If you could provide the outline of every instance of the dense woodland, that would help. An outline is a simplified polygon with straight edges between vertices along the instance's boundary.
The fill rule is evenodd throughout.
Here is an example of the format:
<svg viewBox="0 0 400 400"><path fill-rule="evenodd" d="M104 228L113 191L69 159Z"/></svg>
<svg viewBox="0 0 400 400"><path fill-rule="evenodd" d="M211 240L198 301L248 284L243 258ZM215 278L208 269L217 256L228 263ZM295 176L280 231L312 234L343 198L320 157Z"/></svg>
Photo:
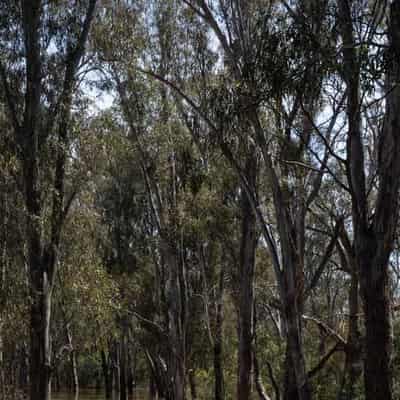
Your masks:
<svg viewBox="0 0 400 400"><path fill-rule="evenodd" d="M77 393L84 387L102 388L107 398L114 392L119 400L125 400L135 387L145 388L148 399L281 400L400 400L400 251L398 233L400 169L400 0L0 0L0 400L10 400L23 395L32 400L49 400L52 393L62 389Z"/></svg>

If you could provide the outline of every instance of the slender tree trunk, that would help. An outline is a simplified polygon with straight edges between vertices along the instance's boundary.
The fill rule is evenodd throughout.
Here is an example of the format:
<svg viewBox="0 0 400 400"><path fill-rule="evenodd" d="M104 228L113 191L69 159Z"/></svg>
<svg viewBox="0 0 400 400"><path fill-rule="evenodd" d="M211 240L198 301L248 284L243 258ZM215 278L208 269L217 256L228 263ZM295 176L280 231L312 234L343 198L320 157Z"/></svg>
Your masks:
<svg viewBox="0 0 400 400"><path fill-rule="evenodd" d="M94 16L96 0L90 0L81 34L76 47L69 52L65 65L65 71L60 98L61 104L59 116L58 137L62 146L57 150L53 183L52 214L50 220L50 242L45 242L43 228L43 209L41 176L41 153L39 131L45 124L40 125L42 86L43 73L41 47L41 32L43 5L41 0L23 0L21 4L26 77L25 100L22 124L14 122L15 138L22 151L24 198L26 207L28 260L31 303L30 312L30 400L48 400L50 396L51 364L50 331L50 323L52 299L57 253L59 247L62 225L65 213L64 206L64 182L67 141L67 130L69 122L76 70L84 53L91 22ZM15 111L13 107L9 107L11 114ZM18 116L14 115L14 121L18 121Z"/></svg>
<svg viewBox="0 0 400 400"><path fill-rule="evenodd" d="M184 326L183 313L183 303L182 305L183 296L180 275L180 270L179 261L177 255L177 248L171 249L169 245L166 254L166 258L169 269L169 276L167 280L167 290L166 290L168 305L169 303L168 313L170 341L170 349L169 372L174 399L172 400L185 400L185 376L186 350Z"/></svg>
<svg viewBox="0 0 400 400"><path fill-rule="evenodd" d="M50 356L50 340L49 331L50 327L51 297L47 285L43 285L43 282L46 278L42 276L41 271L34 271L35 273L31 274L31 281L33 288L31 310L30 335L31 344L30 357L30 364L31 400L50 400L51 373Z"/></svg>
<svg viewBox="0 0 400 400"><path fill-rule="evenodd" d="M76 394L79 393L79 384L78 369L77 365L76 352L73 345L72 335L69 324L67 322L66 328L66 332L68 344L71 350L69 354L71 382L71 387L72 391Z"/></svg>
<svg viewBox="0 0 400 400"><path fill-rule="evenodd" d="M359 290L358 292L359 285L357 272L353 271L351 276L351 280L349 294L349 324L347 340L347 346L345 350L345 363L342 380L337 398L337 400L353 400L355 396L355 386L361 374L361 351L360 334L358 325L359 301Z"/></svg>
<svg viewBox="0 0 400 400"><path fill-rule="evenodd" d="M60 373L58 368L57 367L54 371L54 376L52 382L52 384L55 386L52 386L53 391L58 392L61 390Z"/></svg>
<svg viewBox="0 0 400 400"><path fill-rule="evenodd" d="M241 201L242 223L240 258L240 276L239 321L239 338L238 361L238 372L237 395L238 400L249 400L251 395L252 382L251 375L252 370L253 324L254 296L254 275L255 253L257 243L256 220L247 195L243 189ZM253 155L249 155L246 164L246 174L251 187L255 187L257 166Z"/></svg>
<svg viewBox="0 0 400 400"><path fill-rule="evenodd" d="M134 379L135 375L134 371L136 362L136 352L135 348L133 351L133 355L132 357L132 352L128 347L127 362L127 391L129 395L133 395L134 383Z"/></svg>
<svg viewBox="0 0 400 400"><path fill-rule="evenodd" d="M27 353L26 344L27 343L23 342L21 347L19 357L20 355L20 362L19 383L19 387L24 389L25 390L28 388L29 382L28 376L29 372L28 354Z"/></svg>
<svg viewBox="0 0 400 400"><path fill-rule="evenodd" d="M110 399L112 396L112 377L108 360L106 354L104 350L102 350L101 353L102 367L104 380L104 384L106 399Z"/></svg>
<svg viewBox="0 0 400 400"><path fill-rule="evenodd" d="M304 279L303 273L303 269L296 261L297 257L291 251L289 247L287 250L283 249L284 252L289 253L284 255L285 272L284 270L285 287L283 303L284 305L283 317L285 322L286 342L285 370L284 391L284 400L307 400L311 399L311 393L308 380L303 349L302 321L303 305L302 291Z"/></svg>
<svg viewBox="0 0 400 400"><path fill-rule="evenodd" d="M117 397L119 398L121 390L120 384L121 380L120 359L120 345L116 340L113 344L113 369L112 367L113 373L113 389L116 393Z"/></svg>
<svg viewBox="0 0 400 400"><path fill-rule="evenodd" d="M261 400L270 400L269 396L267 394L263 384L261 375L259 367L258 360L256 354L253 354L254 374L254 378L256 390L260 399Z"/></svg>
<svg viewBox="0 0 400 400"><path fill-rule="evenodd" d="M153 375L151 372L149 379L149 399L152 400L158 400L158 395L157 386Z"/></svg>
<svg viewBox="0 0 400 400"><path fill-rule="evenodd" d="M190 388L191 400L197 400L197 388L195 374L195 370L191 370L189 373L189 382Z"/></svg>
<svg viewBox="0 0 400 400"><path fill-rule="evenodd" d="M121 338L120 349L120 400L127 400L127 352L126 337L123 333L123 337Z"/></svg>
<svg viewBox="0 0 400 400"><path fill-rule="evenodd" d="M6 399L5 387L5 383L4 358L4 352L2 334L2 322L0 318L0 395L2 400Z"/></svg>
<svg viewBox="0 0 400 400"><path fill-rule="evenodd" d="M7 252L7 234L8 212L8 197L6 192L2 192L0 196L1 196L1 204L2 208L1 217L1 238L0 246L1 251L0 258L0 395L2 400L5 400L5 375L4 354L3 331L4 322L3 321L3 315L6 298L5 292L6 278Z"/></svg>
<svg viewBox="0 0 400 400"><path fill-rule="evenodd" d="M216 310L216 322L214 344L214 380L215 400L223 400L225 397L225 388L223 366L222 355L223 357L223 304L224 282L224 268L221 266L219 281L218 296Z"/></svg>

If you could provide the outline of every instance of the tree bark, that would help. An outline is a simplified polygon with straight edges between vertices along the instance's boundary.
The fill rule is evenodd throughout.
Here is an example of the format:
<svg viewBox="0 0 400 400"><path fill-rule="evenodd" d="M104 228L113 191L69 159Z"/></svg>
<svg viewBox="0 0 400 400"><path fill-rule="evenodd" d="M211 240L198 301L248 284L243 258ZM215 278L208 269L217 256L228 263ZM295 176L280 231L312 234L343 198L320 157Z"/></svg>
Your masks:
<svg viewBox="0 0 400 400"><path fill-rule="evenodd" d="M15 112L16 108L13 103L13 99L9 99L9 110L12 115L16 141L21 150L24 188L24 197L26 209L27 229L26 235L27 239L30 294L31 298L30 313L30 400L48 400L50 396L51 364L50 326L54 273L57 263L57 253L59 248L62 225L65 216L64 203L64 169L67 143L67 132L75 80L75 73L84 52L89 30L94 14L96 0L90 0L82 31L78 38L77 44L67 56L62 90L59 99L61 106L57 115L60 119L57 132L62 146L57 150L54 179L51 189L54 189L50 222L50 240L46 243L42 226L43 220L42 182L41 177L41 162L39 120L41 113L42 78L41 29L41 17L43 5L41 0L25 0L21 3L23 36L25 51L26 88L25 89L23 118L21 124Z"/></svg>
<svg viewBox="0 0 400 400"><path fill-rule="evenodd" d="M349 293L349 316L347 342L345 350L345 362L342 380L337 398L337 400L352 400L355 396L355 386L361 374L362 370L360 367L361 359L361 351L360 334L358 324L359 304L359 286L358 277L355 270L351 272L351 279Z"/></svg>
<svg viewBox="0 0 400 400"><path fill-rule="evenodd" d="M218 295L216 309L215 333L214 344L214 388L214 392L215 400L223 400L225 397L225 385L222 356L223 356L223 304L224 282L224 268L221 266L219 281Z"/></svg>
<svg viewBox="0 0 400 400"><path fill-rule="evenodd" d="M154 400L158 400L158 395L157 386L155 382L153 374L150 374L149 381L149 399Z"/></svg>
<svg viewBox="0 0 400 400"><path fill-rule="evenodd" d="M120 367L120 400L126 400L127 398L127 348L126 337L123 333L120 344L120 361L119 359Z"/></svg>
<svg viewBox="0 0 400 400"><path fill-rule="evenodd" d="M366 397L367 400L378 399L392 400L392 373L391 369L392 335L389 289L389 276L388 265L371 264L371 259L366 259L362 264L363 275L361 281L361 290L363 301L363 306L365 317L365 326L366 330L365 345L364 378Z"/></svg>
<svg viewBox="0 0 400 400"><path fill-rule="evenodd" d="M173 392L174 400L185 400L185 375L186 351L183 312L184 305L182 303L183 296L179 270L180 270L179 261L177 255L177 249L172 250L170 248L166 251L167 264L169 268L169 276L167 282L167 301L169 305L168 311L169 317L170 347L170 356L169 369L170 377L173 387Z"/></svg>
<svg viewBox="0 0 400 400"><path fill-rule="evenodd" d="M256 219L247 195L243 189L241 197L241 211L242 217L240 256L240 282L239 305L239 338L238 361L238 372L237 395L238 400L249 400L251 395L252 383L251 375L253 363L252 360L253 335L254 288L254 275L255 253L258 237L256 229ZM254 155L249 155L246 161L245 171L248 183L254 188L256 184L256 175L257 167Z"/></svg>
<svg viewBox="0 0 400 400"><path fill-rule="evenodd" d="M72 339L72 335L69 323L66 323L66 333L68 345L70 349L69 356L70 365L71 385L72 392L75 394L79 394L79 383L78 370L77 365L76 352L74 348Z"/></svg>
<svg viewBox="0 0 400 400"><path fill-rule="evenodd" d="M106 353L103 349L101 352L102 368L104 380L104 384L106 399L110 399L112 396L112 373L111 368L107 359Z"/></svg>
<svg viewBox="0 0 400 400"><path fill-rule="evenodd" d="M347 110L349 125L347 148L347 174L352 197L352 212L353 216L355 257L360 279L360 286L365 317L365 332L364 384L366 400L389 400L393 399L392 388L391 344L392 340L389 286L389 258L392 251L398 218L398 199L400 180L400 142L398 134L400 127L400 91L398 84L400 73L399 57L400 53L400 1L396 0L391 3L388 34L389 44L386 67L386 106L384 123L378 135L377 150L377 168L378 184L373 213L370 208L366 185L364 150L361 128L360 103L360 64L356 50L351 5L348 0L338 0L343 48L344 77L348 92Z"/></svg>
<svg viewBox="0 0 400 400"><path fill-rule="evenodd" d="M3 323L2 322L0 318L0 395L2 400L6 400L5 385L4 358L3 352L4 350L2 332Z"/></svg>
<svg viewBox="0 0 400 400"><path fill-rule="evenodd" d="M189 382L190 390L191 400L197 400L197 387L196 383L195 370L191 370L189 373Z"/></svg>

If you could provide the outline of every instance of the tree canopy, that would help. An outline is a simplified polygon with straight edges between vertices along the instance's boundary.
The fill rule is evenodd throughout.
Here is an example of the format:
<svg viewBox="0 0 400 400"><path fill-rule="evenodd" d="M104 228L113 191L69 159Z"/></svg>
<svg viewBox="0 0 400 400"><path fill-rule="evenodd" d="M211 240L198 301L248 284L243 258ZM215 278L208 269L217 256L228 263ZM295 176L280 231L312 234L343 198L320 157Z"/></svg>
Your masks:
<svg viewBox="0 0 400 400"><path fill-rule="evenodd" d="M398 229L400 170L400 0L124 0L112 2L103 0L2 0L0 12L0 400L12 400L25 395L32 400L51 400L51 394L66 389L78 394L81 387L102 388L105 397L124 400L141 388L149 399L182 400L208 399L221 400L391 400L400 397L399 298L400 268Z"/></svg>

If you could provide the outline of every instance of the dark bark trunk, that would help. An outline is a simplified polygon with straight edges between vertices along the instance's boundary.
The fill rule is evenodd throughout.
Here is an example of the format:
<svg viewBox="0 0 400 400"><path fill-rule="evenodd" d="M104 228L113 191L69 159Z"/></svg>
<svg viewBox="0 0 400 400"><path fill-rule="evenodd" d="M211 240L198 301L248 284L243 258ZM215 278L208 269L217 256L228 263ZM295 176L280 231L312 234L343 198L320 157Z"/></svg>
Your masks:
<svg viewBox="0 0 400 400"><path fill-rule="evenodd" d="M400 140L399 136L400 126L400 89L398 85L400 74L400 0L394 0L390 6L390 16L388 34L389 44L386 80L388 94L386 98L385 120L380 134L378 146L378 170L379 184L373 223L369 226L366 219L362 220L356 213L354 208L353 214L356 221L355 242L356 253L360 277L360 285L363 302L366 335L365 342L364 377L366 400L389 400L393 399L392 386L392 333L390 303L389 272L389 261L396 233L399 209L400 161Z"/></svg>
<svg viewBox="0 0 400 400"><path fill-rule="evenodd" d="M398 218L398 199L400 180L400 140L398 134L400 127L400 90L397 84L400 74L399 56L400 52L400 1L396 0L391 3L388 36L389 47L387 52L386 77L385 117L376 142L377 164L376 172L378 180L375 204L371 205L366 189L366 180L364 154L364 143L361 130L360 101L360 64L355 42L351 3L345 0L338 0L340 19L340 26L343 43L343 71L348 93L347 98L347 110L349 129L347 144L347 175L351 191L355 257L360 280L360 286L363 302L366 336L365 341L364 380L366 400L392 400L392 395L390 295L389 294L389 259L392 251Z"/></svg>
<svg viewBox="0 0 400 400"><path fill-rule="evenodd" d="M157 387L153 374L150 374L149 381L149 399L152 400L158 400L158 394Z"/></svg>
<svg viewBox="0 0 400 400"><path fill-rule="evenodd" d="M283 394L283 400L299 400L299 397L297 388L296 377L294 371L293 365L292 364L291 353L289 349L289 345L287 343L286 348L284 366L284 380L283 385L284 389Z"/></svg>
<svg viewBox="0 0 400 400"><path fill-rule="evenodd" d="M76 353L75 351L71 351L70 356L70 363L72 382L72 390L75 394L79 393L79 381L77 363L76 357Z"/></svg>
<svg viewBox="0 0 400 400"><path fill-rule="evenodd" d="M25 389L27 389L29 384L28 373L29 375L29 366L28 357L29 355L27 351L26 345L27 344L23 343L20 349L20 358L19 379L19 387Z"/></svg>
<svg viewBox="0 0 400 400"><path fill-rule="evenodd" d="M31 298L30 317L30 400L48 400L50 396L51 362L50 335L50 324L54 270L56 266L56 257L59 246L64 212L63 206L64 194L64 167L67 144L67 131L75 79L75 73L84 52L90 25L94 15L95 0L90 1L83 28L76 47L68 55L65 65L65 74L60 99L62 105L58 114L60 121L57 132L62 146L57 150L54 179L49 191L54 190L52 202L52 214L50 220L50 241L46 243L43 233L43 215L42 192L45 188L41 186L41 160L39 126L39 117L41 113L42 78L41 33L41 15L43 6L41 0L22 1L22 23L26 62L25 66L26 74L25 102L22 123L19 127L18 116L14 116L15 139L21 150L23 171L24 195L27 218L27 239L30 294ZM10 110L12 115L16 109L11 105Z"/></svg>
<svg viewBox="0 0 400 400"><path fill-rule="evenodd" d="M241 201L242 224L241 231L240 266L239 322L238 372L237 395L238 400L249 400L251 395L252 386L251 371L252 373L253 321L254 299L254 275L255 253L257 244L256 219L247 195L243 189ZM255 187L257 166L253 155L249 155L246 164L246 173L248 181L251 187Z"/></svg>
<svg viewBox="0 0 400 400"><path fill-rule="evenodd" d="M195 374L195 370L191 370L189 373L189 382L190 388L191 400L197 400L197 388Z"/></svg>
<svg viewBox="0 0 400 400"><path fill-rule="evenodd" d="M113 354L112 365L112 382L113 390L116 392L118 399L120 395L120 382L121 376L120 378L121 373L120 368L120 348L119 344L116 340L113 344L113 349L112 356Z"/></svg>
<svg viewBox="0 0 400 400"><path fill-rule="evenodd" d="M133 356L131 351L128 348L127 363L127 391L129 395L133 395L135 373L134 373L136 361L136 350L133 350Z"/></svg>
<svg viewBox="0 0 400 400"><path fill-rule="evenodd" d="M359 288L358 276L354 269L351 275L351 280L349 292L349 322L347 341L347 345L345 351L345 362L342 380L337 398L337 400L353 400L355 396L355 386L362 372L361 363L361 349L360 334L358 325L359 301L359 295L358 286Z"/></svg>
<svg viewBox="0 0 400 400"><path fill-rule="evenodd" d="M76 352L74 348L72 339L72 335L69 324L67 322L66 327L66 332L68 344L70 348L71 349L69 354L70 368L71 382L71 386L72 392L76 394L79 393L79 383L78 370L77 365Z"/></svg>
<svg viewBox="0 0 400 400"><path fill-rule="evenodd" d="M127 360L126 337L121 338L120 349L120 400L127 400Z"/></svg>
<svg viewBox="0 0 400 400"><path fill-rule="evenodd" d="M371 260L369 259L364 262L363 275L361 281L361 290L363 301L363 306L365 317L365 327L366 331L365 344L364 381L367 400L388 400L392 399L392 373L391 369L392 335L389 290L389 273L387 265L371 265Z"/></svg>
<svg viewBox="0 0 400 400"><path fill-rule="evenodd" d="M216 312L214 348L214 382L215 400L223 400L225 397L225 388L222 356L223 354L223 304L224 282L224 270L221 266L219 281L218 297L217 301Z"/></svg>
<svg viewBox="0 0 400 400"><path fill-rule="evenodd" d="M3 351L4 351L3 347L2 330L2 323L0 320L0 395L2 400L6 400L5 385L5 375L4 356Z"/></svg>
<svg viewBox="0 0 400 400"><path fill-rule="evenodd" d="M173 400L185 400L185 372L186 354L184 313L182 301L183 299L183 289L181 283L178 250L176 247L172 248L168 245L165 253L167 264L170 269L167 281L167 298L169 306L168 310L169 330L170 336L169 363L168 370L170 382L172 382Z"/></svg>
<svg viewBox="0 0 400 400"><path fill-rule="evenodd" d="M104 385L106 398L109 399L112 397L112 373L106 354L104 350L101 351L102 368L104 380Z"/></svg>
<svg viewBox="0 0 400 400"><path fill-rule="evenodd" d="M286 268L285 279L287 287L285 291L284 308L284 315L286 335L285 377L284 382L284 400L292 399L307 400L311 399L311 392L306 372L305 360L303 352L302 321L302 314L303 306L301 297L302 293L300 286L302 281L297 274L297 272L302 273L302 268L299 272L294 265L290 266L288 262L285 267Z"/></svg>

